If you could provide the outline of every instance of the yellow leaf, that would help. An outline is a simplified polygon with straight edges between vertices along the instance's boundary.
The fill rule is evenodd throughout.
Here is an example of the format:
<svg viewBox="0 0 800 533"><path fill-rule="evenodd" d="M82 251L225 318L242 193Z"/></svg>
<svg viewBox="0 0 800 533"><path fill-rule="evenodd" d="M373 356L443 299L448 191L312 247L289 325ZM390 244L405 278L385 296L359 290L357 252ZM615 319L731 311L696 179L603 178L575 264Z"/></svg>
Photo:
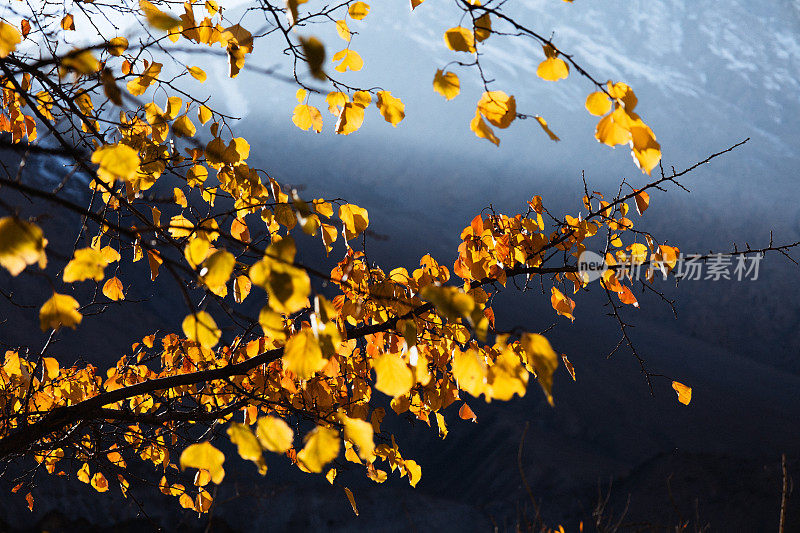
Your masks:
<svg viewBox="0 0 800 533"><path fill-rule="evenodd" d="M194 268L203 262L208 255L210 248L210 244L208 240L197 237L191 240L186 246L184 250L184 255L188 263Z"/></svg>
<svg viewBox="0 0 800 533"><path fill-rule="evenodd" d="M200 68L195 66L191 66L191 67L186 68L190 75L202 83L206 81L207 75L204 70Z"/></svg>
<svg viewBox="0 0 800 533"><path fill-rule="evenodd" d="M146 0L140 0L139 5L151 27L164 31L169 31L181 25L181 21L173 16L163 12L156 7L150 2Z"/></svg>
<svg viewBox="0 0 800 533"><path fill-rule="evenodd" d="M412 0L410 1L411 5L411 9L413 12L413 10L424 2L424 0Z"/></svg>
<svg viewBox="0 0 800 533"><path fill-rule="evenodd" d="M364 117L364 108L363 106L348 102L344 104L338 116L337 122L335 126L335 132L338 134L348 135L358 130L363 123Z"/></svg>
<svg viewBox="0 0 800 533"><path fill-rule="evenodd" d="M124 37L114 37L108 41L108 45L107 49L111 55L117 57L122 55L127 49L129 45L128 40Z"/></svg>
<svg viewBox="0 0 800 533"><path fill-rule="evenodd" d="M540 126L545 132L549 137L552 140L556 142L560 141L560 139L549 127L547 121L543 117L539 116L535 116L534 118Z"/></svg>
<svg viewBox="0 0 800 533"><path fill-rule="evenodd" d="M487 12L475 19L474 26L474 36L477 41L482 42L489 38L491 34L492 25L490 16L491 15Z"/></svg>
<svg viewBox="0 0 800 533"><path fill-rule="evenodd" d="M420 294L422 298L431 302L439 313L450 321L454 321L460 318L465 318L469 317L475 307L475 302L472 297L455 287L441 287L433 285L429 285L422 290Z"/></svg>
<svg viewBox="0 0 800 533"><path fill-rule="evenodd" d="M494 363L489 369L488 380L491 391L491 397L504 401L510 400L514 394L518 394L521 398L525 394L528 378L528 372L518 357L510 348L506 348L497 358Z"/></svg>
<svg viewBox="0 0 800 533"><path fill-rule="evenodd" d="M283 419L270 416L265 416L258 419L257 424L256 435L262 447L272 452L281 454L284 453L292 447L294 435L293 431Z"/></svg>
<svg viewBox="0 0 800 533"><path fill-rule="evenodd" d="M551 304L558 314L566 317L574 321L574 317L573 313L575 306L575 302L562 294L560 290L555 287L551 287Z"/></svg>
<svg viewBox="0 0 800 533"><path fill-rule="evenodd" d="M360 71L363 67L363 60L357 52L349 49L345 49L335 53L332 59L333 62L341 60L341 62L334 68L339 72L344 72L348 69L352 71Z"/></svg>
<svg viewBox="0 0 800 533"><path fill-rule="evenodd" d="M441 413L437 412L435 414L436 423L437 421L438 432L441 439L445 439L449 431L448 430L445 421L444 417Z"/></svg>
<svg viewBox="0 0 800 533"><path fill-rule="evenodd" d="M285 325L283 319L280 314L266 306L262 308L259 314L259 322L265 335L276 340L285 340L286 336Z"/></svg>
<svg viewBox="0 0 800 533"><path fill-rule="evenodd" d="M237 445L237 450L242 459L253 461L259 468L259 472L263 475L266 471L266 465L263 456L262 448L258 440L247 425L233 422L226 431L232 443Z"/></svg>
<svg viewBox="0 0 800 533"><path fill-rule="evenodd" d="M108 279L104 285L102 291L105 296L111 300L114 301L124 300L125 296L124 297L123 286L120 280L116 277L111 277L113 278Z"/></svg>
<svg viewBox="0 0 800 533"><path fill-rule="evenodd" d="M104 269L107 263L101 252L92 248L84 248L75 251L73 259L64 268L63 280L68 283L89 279L93 279L98 282L104 278Z"/></svg>
<svg viewBox="0 0 800 533"><path fill-rule="evenodd" d="M376 389L392 397L398 397L407 393L414 386L414 380L413 373L404 360L397 355L388 353L379 356L374 360L372 365L377 377L375 384Z"/></svg>
<svg viewBox="0 0 800 533"><path fill-rule="evenodd" d="M692 395L692 391L691 387L689 387L677 381L673 381L672 384L673 389L675 390L678 396L678 401L684 405L688 405L691 401Z"/></svg>
<svg viewBox="0 0 800 533"><path fill-rule="evenodd" d="M391 95L391 92L387 91L378 91L376 104L385 120L395 126L405 118L404 105L400 99Z"/></svg>
<svg viewBox="0 0 800 533"><path fill-rule="evenodd" d="M328 105L330 113L338 117L340 114L343 107L346 103L350 101L349 96L345 93L337 91L329 93L326 97L326 102Z"/></svg>
<svg viewBox="0 0 800 533"><path fill-rule="evenodd" d="M325 476L328 481L331 485L333 485L337 472L335 468L330 468L332 469L329 469Z"/></svg>
<svg viewBox="0 0 800 533"><path fill-rule="evenodd" d="M642 171L650 175L653 168L658 165L661 158L661 152L660 145L656 140L655 136L651 129L643 123L635 125L630 128L632 154L637 165Z"/></svg>
<svg viewBox="0 0 800 533"><path fill-rule="evenodd" d="M94 474L91 480L91 486L98 492L104 492L108 491L108 484L107 480L102 473L98 472Z"/></svg>
<svg viewBox="0 0 800 533"><path fill-rule="evenodd" d="M636 191L635 197L636 209L640 217L649 206L650 199L649 194L645 191Z"/></svg>
<svg viewBox="0 0 800 533"><path fill-rule="evenodd" d="M40 326L43 332L49 329L57 329L62 326L69 327L73 329L82 321L82 315L78 310L79 306L78 302L71 296L57 293L54 293L52 297L41 307L39 315L40 321Z"/></svg>
<svg viewBox="0 0 800 533"><path fill-rule="evenodd" d="M346 20L336 20L336 26L337 32L340 37L347 42L350 42L351 38L351 34L346 22Z"/></svg>
<svg viewBox="0 0 800 533"><path fill-rule="evenodd" d="M181 115L173 124L173 131L176 136L181 137L193 137L196 132L196 128L187 115Z"/></svg>
<svg viewBox="0 0 800 533"><path fill-rule="evenodd" d="M485 138L499 147L500 140L495 135L492 129L485 122L480 112L476 108L476 112L474 117L470 123L470 129L480 138Z"/></svg>
<svg viewBox="0 0 800 533"><path fill-rule="evenodd" d="M311 73L314 78L321 80L325 80L327 77L322 68L325 58L325 50L323 45L317 38L313 37L306 38L299 37L303 51Z"/></svg>
<svg viewBox="0 0 800 533"><path fill-rule="evenodd" d="M367 229L369 222L368 213L366 209L357 206L353 204L344 204L338 208L338 216L344 224L345 230L345 236L346 240L350 240L356 237Z"/></svg>
<svg viewBox="0 0 800 533"><path fill-rule="evenodd" d="M352 509L353 509L355 515L358 516L359 514L354 497L352 492L349 488L345 487L344 486L344 490Z"/></svg>
<svg viewBox="0 0 800 533"><path fill-rule="evenodd" d="M434 90L443 96L448 100L455 98L460 92L460 81L456 74L449 72L445 72L438 68L433 81L433 86Z"/></svg>
<svg viewBox="0 0 800 533"><path fill-rule="evenodd" d="M91 159L92 163L98 164L99 168L97 172L97 178L111 185L118 179L130 180L134 178L139 170L141 162L137 151L127 145L119 144L104 145L100 147L93 152Z"/></svg>
<svg viewBox="0 0 800 533"><path fill-rule="evenodd" d="M467 52L471 53L476 51L475 44L475 40L473 32L463 27L459 26L448 29L444 35L445 42L449 49L454 51Z"/></svg>
<svg viewBox="0 0 800 533"><path fill-rule="evenodd" d="M283 357L284 368L294 373L299 379L304 380L310 379L314 374L322 369L325 365L326 361L322 356L322 352L318 342L313 333L310 329L303 329L292 336L287 342L285 346Z"/></svg>
<svg viewBox="0 0 800 533"><path fill-rule="evenodd" d="M207 470L211 476L212 483L220 484L224 477L225 473L222 465L225 460L225 455L207 441L197 444L193 444L187 447L181 454L179 463L182 471L187 467Z"/></svg>
<svg viewBox="0 0 800 533"><path fill-rule="evenodd" d="M219 6L215 0L206 0L204 7L206 9L210 16L214 16L218 11L219 13Z"/></svg>
<svg viewBox="0 0 800 533"><path fill-rule="evenodd" d="M75 31L74 18L72 14L66 14L62 19L60 24L62 29L69 31Z"/></svg>
<svg viewBox="0 0 800 533"><path fill-rule="evenodd" d="M234 279L233 285L234 299L236 303L241 303L249 294L252 286L252 282L248 277L243 275L239 275Z"/></svg>
<svg viewBox="0 0 800 533"><path fill-rule="evenodd" d="M484 92L477 105L477 110L493 125L503 129L508 127L516 117L516 104L513 96L508 96L504 91L493 91L489 92Z"/></svg>
<svg viewBox="0 0 800 533"><path fill-rule="evenodd" d="M212 113L210 109L204 105L201 105L198 110L198 118L201 124L205 125L212 117Z"/></svg>
<svg viewBox="0 0 800 533"><path fill-rule="evenodd" d="M212 317L204 310L199 312L186 316L182 324L182 329L185 336L189 339L197 343L206 348L211 348L217 344L221 336L221 333Z"/></svg>
<svg viewBox="0 0 800 533"><path fill-rule="evenodd" d="M529 360L535 369L537 378L545 394L550 405L554 404L552 395L553 375L558 365L558 357L548 341L543 335L526 333L521 336L521 344Z"/></svg>
<svg viewBox="0 0 800 533"><path fill-rule="evenodd" d="M458 385L460 389L476 397L485 392L486 386L486 381L488 370L484 361L473 349L463 352L456 350L453 357L452 368L453 377L457 380Z"/></svg>
<svg viewBox="0 0 800 533"><path fill-rule="evenodd" d="M265 257L250 268L249 273L250 278L254 284L265 289L269 296L269 305L275 311L288 314L294 313L307 305L307 299L311 289L310 280L306 271L292 265L296 251L294 241L289 237L285 237L267 248Z"/></svg>
<svg viewBox="0 0 800 533"><path fill-rule="evenodd" d="M318 426L306 435L304 448L297 455L297 459L308 471L316 473L322 472L324 466L339 456L340 444L339 433L335 429L327 428L322 426Z"/></svg>
<svg viewBox="0 0 800 533"><path fill-rule="evenodd" d="M350 418L343 414L339 414L339 419L344 427L344 437L358 447L358 454L364 461L371 461L374 455L375 446L373 436L373 428L371 423L364 420L354 418Z"/></svg>
<svg viewBox="0 0 800 533"><path fill-rule="evenodd" d="M46 263L44 251L45 241L42 231L38 226L13 217L2 217L0 221L0 265L9 271L12 276L16 276L24 270L26 266L39 262L40 266Z"/></svg>
<svg viewBox="0 0 800 533"><path fill-rule="evenodd" d="M370 6L366 3L362 1L358 1L350 6L348 10L349 15L355 20L361 20L366 17L370 10Z"/></svg>
<svg viewBox="0 0 800 533"><path fill-rule="evenodd" d="M295 107L292 119L293 123L299 128L306 131L312 128L318 133L322 132L323 122L320 111L315 107L308 105L300 104Z"/></svg>
<svg viewBox="0 0 800 533"><path fill-rule="evenodd" d="M566 62L557 57L557 53L553 47L547 44L542 47L546 57L547 58L538 65L536 75L547 81L557 81L568 77L569 72L569 68Z"/></svg>
<svg viewBox="0 0 800 533"><path fill-rule="evenodd" d="M614 146L628 143L631 137L630 132L613 118L616 116L616 112L604 116L598 123L596 127L595 136L597 140L609 146Z"/></svg>
<svg viewBox="0 0 800 533"><path fill-rule="evenodd" d="M409 482L412 487L416 487L421 478L421 467L413 460L405 460L404 463L405 468L408 472Z"/></svg>
<svg viewBox="0 0 800 533"><path fill-rule="evenodd" d="M368 107L372 100L370 93L366 91L356 91L353 96L353 103L360 106L365 108Z"/></svg>
<svg viewBox="0 0 800 533"><path fill-rule="evenodd" d="M0 20L0 58L5 58L11 53L15 51L16 47L21 41L21 34L15 27Z"/></svg>
<svg viewBox="0 0 800 533"><path fill-rule="evenodd" d="M78 479L82 482L88 484L90 483L90 471L88 463L84 463L77 473Z"/></svg>
<svg viewBox="0 0 800 533"><path fill-rule="evenodd" d="M200 278L212 292L218 293L220 287L224 287L228 281L233 271L235 264L235 258L231 253L224 250L217 250L205 261L200 271Z"/></svg>
<svg viewBox="0 0 800 533"><path fill-rule="evenodd" d="M611 107L611 102L607 94L601 91L596 91L588 95L585 105L586 109L593 115L600 116L604 115L610 111Z"/></svg>

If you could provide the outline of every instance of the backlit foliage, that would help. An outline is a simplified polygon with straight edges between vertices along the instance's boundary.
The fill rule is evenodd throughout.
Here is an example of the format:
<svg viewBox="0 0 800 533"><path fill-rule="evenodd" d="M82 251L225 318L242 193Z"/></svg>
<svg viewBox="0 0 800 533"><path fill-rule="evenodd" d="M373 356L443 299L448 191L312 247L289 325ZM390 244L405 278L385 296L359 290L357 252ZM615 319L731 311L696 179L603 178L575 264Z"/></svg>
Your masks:
<svg viewBox="0 0 800 533"><path fill-rule="evenodd" d="M199 95L212 57L224 56L231 79L250 67L253 52L277 35L297 86L297 105L281 113L307 133L353 135L368 120L379 119L400 128L409 109L391 87L356 87L349 76L367 67L358 39L376 6L350 1L334 4L289 0L284 4L254 3L248 16L229 17L224 2L113 1L68 3L70 13L49 6L35 16L17 4L0 25L1 130L10 145L60 155L87 180L95 202L87 207L22 182L0 178L0 186L73 211L85 220L79 244L65 255L56 252L38 223L12 211L0 217L0 265L9 275L40 283L43 271L59 279L38 304L38 320L44 334L55 335L91 320L87 309L98 301L113 309L138 297L133 271L144 272L158 290L170 290L186 304L185 317L136 342L111 368L65 363L38 351L7 350L0 365L0 458L31 456L49 473L72 475L100 492L133 490L125 465L136 460L153 465L151 486L201 514L213 505L211 485L221 483L230 464L217 442L227 440L263 475L274 461L287 461L342 486L356 514L358 510L344 473L355 470L379 484L396 475L417 486L423 469L382 424L387 415L417 419L445 438L448 424L478 421L469 404L525 396L531 381L554 403L553 377L561 360L574 380L575 368L537 331L508 330L494 321L493 298L513 280L539 283L557 321L580 319L579 292L591 282L575 266L584 250L602 250L610 267L599 282L615 314L624 306L637 307L636 282L614 266L633 260L647 270L647 285L674 268L680 251L637 227L653 193L678 175L644 178L638 189L628 185L613 197L587 190L572 213L554 214L537 195L513 215L484 210L462 230L454 263L423 256L415 268L382 268L369 263L363 247L374 213L345 200L303 195L250 164L251 142L235 135L235 122ZM553 142L559 140L544 118L516 100L511 87L491 87L480 64L482 50L513 38L529 38L541 46L536 83L573 83L586 92L585 108L599 120L592 135L607 146L628 145L636 165L648 176L659 166L661 151L654 133L636 112L637 97L625 82L597 82L551 40L518 23L503 9L459 0L453 26L441 32L454 61L420 77L449 102L477 78L483 89L467 129L499 146L496 130L524 127L516 119L533 117ZM100 29L87 19L104 15L127 21L126 30ZM325 271L309 267L298 258L313 255L332 262ZM692 389L672 381L680 403L689 404ZM64 33L80 32L89 41L67 46ZM412 0L410 8L448 11L436 4ZM322 39L315 23L331 25L330 39ZM184 64L176 50L190 50L191 64ZM243 310L258 300L257 316ZM46 132L50 145L33 143Z"/></svg>

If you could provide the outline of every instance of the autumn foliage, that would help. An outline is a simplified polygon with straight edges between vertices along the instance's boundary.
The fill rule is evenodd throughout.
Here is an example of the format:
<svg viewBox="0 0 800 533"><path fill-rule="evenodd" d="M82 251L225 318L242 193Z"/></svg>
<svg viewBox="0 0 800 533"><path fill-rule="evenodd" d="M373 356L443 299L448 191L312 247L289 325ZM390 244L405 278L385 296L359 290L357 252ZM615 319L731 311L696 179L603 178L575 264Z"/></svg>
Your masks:
<svg viewBox="0 0 800 533"><path fill-rule="evenodd" d="M460 24L443 31L443 45L452 51L454 62L432 72L432 98L458 99L462 80L471 75L487 85L480 63L482 47L499 46L510 37L532 39L542 46L537 73L543 83L575 83L586 89L585 109L599 118L592 137L609 146L627 146L644 179L609 196L587 190L572 214L556 215L535 195L516 214L478 213L461 233L459 249L444 263L426 254L414 270L369 265L361 245L374 213L346 201L299 194L248 163L252 144L235 134L234 121L186 89L206 82L202 54L191 55L199 64L183 64L171 50L186 49L226 55L232 79L245 69L263 38L279 35L297 90L297 106L282 111L298 128L327 135L353 135L367 119L401 128L408 108L391 90L350 86L347 75L364 67L358 48L358 26L372 8L362 1L330 5L294 0L281 4L253 3L269 22L229 17L218 3L83 1L67 14L49 7L35 17L20 4L0 25L0 126L6 148L64 156L75 171L90 177L88 186L98 199L88 207L23 181L0 177L0 190L13 190L82 215L84 237L67 255L50 253L54 245L36 222L10 210L0 220L0 262L7 275L42 284L41 270L53 273L52 291L35 312L45 337L91 320L84 309L95 301L125 303L136 295L131 271L147 271L152 282L186 302L185 318L138 342L110 368L71 364L35 350L7 350L0 366L0 459L36 460L49 473L76 477L100 492L132 489L125 468L132 460L152 464L152 486L201 514L213 505L209 484L221 484L232 458L224 456L217 441L227 438L262 475L274 461L287 461L340 485L357 513L355 496L337 475L337 464L348 462L378 484L395 474L417 485L423 467L403 452L402 439L381 428L386 416L409 415L447 435L444 413L459 413L457 424L476 419L468 404L524 396L533 380L549 402L554 403L553 376L561 363L575 377L570 361L536 331L506 331L494 319L493 296L513 278L541 281L559 321L580 319L577 293L591 281L576 268L576 259L586 249L603 250L609 267L599 281L613 309L639 305L632 280L613 267L632 260L648 269L646 284L674 268L679 252L637 227L654 191L678 177L660 170L661 146L639 114L633 89L621 81L598 82L554 42L517 22L504 8L459 1ZM500 132L531 116L553 142L559 139L544 117L520 110L510 88L486 86L468 126L478 138L500 145ZM100 30L86 19L104 13L127 21L127 30ZM308 255L333 258L336 266L323 272L298 261L300 242ZM339 41L321 42L312 22L334 25ZM64 34L84 31L85 42L73 48L65 45ZM244 302L265 302L256 317L241 311ZM675 381L679 401L689 404L692 389ZM97 287L95 300L82 302L80 287ZM196 428L225 428L214 441ZM411 0L411 9L441 9L438 5ZM68 457L83 464L78 471L64 470ZM31 481L22 477L17 491Z"/></svg>

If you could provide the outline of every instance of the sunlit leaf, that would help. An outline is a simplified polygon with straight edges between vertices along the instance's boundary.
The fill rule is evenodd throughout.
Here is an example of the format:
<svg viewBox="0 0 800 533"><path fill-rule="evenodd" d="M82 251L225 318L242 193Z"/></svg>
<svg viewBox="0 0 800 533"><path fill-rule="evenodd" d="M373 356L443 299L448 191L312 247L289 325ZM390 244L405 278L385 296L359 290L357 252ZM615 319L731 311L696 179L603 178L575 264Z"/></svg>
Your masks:
<svg viewBox="0 0 800 533"><path fill-rule="evenodd" d="M305 443L304 447L297 455L297 459L308 471L316 473L321 473L325 465L338 457L340 448L340 443L339 432L334 429L328 428L322 426L318 426L306 435L304 439Z"/></svg>
<svg viewBox="0 0 800 533"><path fill-rule="evenodd" d="M476 51L475 44L475 40L473 32L466 28L459 26L447 30L444 35L444 39L446 44L450 50L464 52L468 52L472 53Z"/></svg>
<svg viewBox="0 0 800 533"><path fill-rule="evenodd" d="M351 18L355 20L360 20L366 17L370 10L370 5L362 1L358 1L349 6L348 12Z"/></svg>
<svg viewBox="0 0 800 533"><path fill-rule="evenodd" d="M0 221L0 265L9 271L12 276L17 276L29 265L39 262L42 267L46 262L44 251L45 240L41 229L34 224L12 217L2 217Z"/></svg>
<svg viewBox="0 0 800 533"><path fill-rule="evenodd" d="M558 356L551 346L548 340L543 335L526 333L521 336L521 343L526 354L535 369L537 378L543 390L550 405L554 404L552 395L553 375L558 365Z"/></svg>
<svg viewBox="0 0 800 533"><path fill-rule="evenodd" d="M263 457L263 453L261 445L256 437L247 425L233 422L228 426L227 433L232 443L236 445L238 453L242 459L253 461L258 466L260 474L266 473L266 464Z"/></svg>
<svg viewBox="0 0 800 533"><path fill-rule="evenodd" d="M373 361L372 366L375 371L377 378L375 384L376 389L392 397L396 397L401 396L409 391L414 384L414 377L412 372L404 360L395 354L384 354L379 356Z"/></svg>
<svg viewBox="0 0 800 533"><path fill-rule="evenodd" d="M124 300L125 296L124 295L122 282L116 277L112 277L107 280L103 287L102 291L105 296L111 300L114 301Z"/></svg>
<svg viewBox="0 0 800 533"><path fill-rule="evenodd" d="M225 472L222 466L225 460L224 454L213 446L208 442L204 442L197 444L193 444L184 449L181 454L179 463L182 470L186 468L192 468L205 469L210 473L212 482L216 484L221 483L225 475Z"/></svg>
<svg viewBox="0 0 800 533"><path fill-rule="evenodd" d="M71 296L63 294L55 293L48 301L44 303L39 312L40 324L42 331L46 331L49 329L58 329L63 326L74 329L82 320L82 315L78 310L80 306L76 300Z"/></svg>
<svg viewBox="0 0 800 533"><path fill-rule="evenodd" d="M304 329L290 337L285 346L283 357L284 368L294 373L300 379L306 380L310 378L324 367L326 361L322 356L322 352L320 348L319 343L310 329Z"/></svg>
<svg viewBox="0 0 800 533"><path fill-rule="evenodd" d="M460 92L460 81L457 75L451 72L445 72L438 68L433 81L434 90L442 95L448 100L455 98Z"/></svg>
<svg viewBox="0 0 800 533"><path fill-rule="evenodd" d="M73 259L64 268L63 280L68 283L83 281L87 279L93 279L100 282L104 277L104 269L107 263L101 252L92 248L83 248L75 251Z"/></svg>
<svg viewBox="0 0 800 533"><path fill-rule="evenodd" d="M258 419L257 424L256 435L262 447L272 452L281 454L284 453L292 447L294 435L293 431L283 419L270 416L266 416Z"/></svg>
<svg viewBox="0 0 800 533"><path fill-rule="evenodd" d="M21 36L19 31L13 26L2 21L0 21L0 58L4 58L16 50L16 46L21 42Z"/></svg>
<svg viewBox="0 0 800 533"><path fill-rule="evenodd" d="M182 328L184 335L189 339L197 343L206 348L211 348L217 344L221 336L221 333L211 315L204 311L200 311L193 314L187 315L183 321Z"/></svg>
<svg viewBox="0 0 800 533"><path fill-rule="evenodd" d="M675 390L678 396L678 401L683 404L688 406L691 401L692 397L692 388L685 385L677 381L673 381L672 384L673 389Z"/></svg>

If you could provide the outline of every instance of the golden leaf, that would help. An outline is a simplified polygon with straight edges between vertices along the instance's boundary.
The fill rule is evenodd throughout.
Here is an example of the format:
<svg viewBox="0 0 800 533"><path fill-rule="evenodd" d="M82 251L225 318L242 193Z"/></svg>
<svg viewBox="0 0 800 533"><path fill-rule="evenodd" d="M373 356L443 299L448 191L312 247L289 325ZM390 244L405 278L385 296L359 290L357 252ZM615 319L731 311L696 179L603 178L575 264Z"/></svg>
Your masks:
<svg viewBox="0 0 800 533"><path fill-rule="evenodd" d="M551 406L554 405L552 393L553 375L558 365L558 357L548 341L543 335L526 333L521 336L521 344L530 362L535 369L537 378Z"/></svg>
<svg viewBox="0 0 800 533"><path fill-rule="evenodd" d="M179 463L182 471L187 467L207 470L211 476L211 481L216 484L221 483L224 477L225 472L222 466L225 460L225 455L207 441L197 444L193 444L187 447L181 454Z"/></svg>
<svg viewBox="0 0 800 533"><path fill-rule="evenodd" d="M293 431L283 419L270 416L265 416L258 419L256 433L258 440L262 447L272 452L281 454L284 453L292 447L294 435Z"/></svg>
<svg viewBox="0 0 800 533"><path fill-rule="evenodd" d="M320 111L315 107L308 105L300 104L295 107L292 119L293 123L299 128L306 131L312 128L318 133L322 132L323 122Z"/></svg>
<svg viewBox="0 0 800 533"><path fill-rule="evenodd" d="M678 396L678 401L684 405L688 405L691 401L692 395L692 391L691 387L689 387L677 381L673 381L672 384L673 389L675 390Z"/></svg>
<svg viewBox="0 0 800 533"><path fill-rule="evenodd" d="M243 459L253 461L258 467L261 474L266 473L266 464L264 460L262 448L258 440L247 425L232 422L227 430L227 433L232 443L237 445L237 450L239 454Z"/></svg>
<svg viewBox="0 0 800 533"><path fill-rule="evenodd" d="M488 92L484 92L477 105L477 110L493 125L502 129L507 128L516 117L516 104L513 96L508 96L504 91L492 91Z"/></svg>
<svg viewBox="0 0 800 533"><path fill-rule="evenodd" d="M102 291L105 296L111 300L114 301L124 300L125 298L123 290L123 286L120 280L116 277L112 277L107 280L103 287Z"/></svg>
<svg viewBox="0 0 800 533"><path fill-rule="evenodd" d="M310 472L318 473L322 472L324 466L338 457L340 448L339 432L334 429L328 428L322 426L318 426L306 435L304 448L297 455L297 461Z"/></svg>
<svg viewBox="0 0 800 533"><path fill-rule="evenodd" d="M104 269L107 263L101 252L92 248L83 248L75 251L73 259L64 268L63 280L68 283L93 279L100 282L104 277Z"/></svg>
<svg viewBox="0 0 800 533"><path fill-rule="evenodd" d="M460 92L460 81L457 75L451 72L445 72L438 68L433 81L433 86L434 90L443 96L448 100L455 98Z"/></svg>
<svg viewBox="0 0 800 533"><path fill-rule="evenodd" d="M51 328L56 330L63 326L74 329L82 320L82 315L78 310L79 306L78 302L71 296L57 293L54 293L52 297L41 307L39 315L40 321L40 326L43 332Z"/></svg>
<svg viewBox="0 0 800 533"><path fill-rule="evenodd" d="M363 60L358 52L348 49L343 49L335 54L332 58L333 62L341 60L341 62L334 68L339 72L344 72L348 69L352 71L360 71L363 67Z"/></svg>
<svg viewBox="0 0 800 533"><path fill-rule="evenodd" d="M480 138L485 138L499 147L500 140L495 135L492 129L485 122L480 112L476 109L475 115L470 124L470 129Z"/></svg>
<svg viewBox="0 0 800 533"><path fill-rule="evenodd" d="M398 397L403 395L409 391L414 384L414 377L412 372L404 360L395 354L383 354L374 359L372 366L376 373L377 378L375 384L376 389L392 397Z"/></svg>
<svg viewBox="0 0 800 533"><path fill-rule="evenodd" d="M344 427L344 437L358 447L358 454L360 458L366 461L371 461L374 455L375 446L373 436L373 428L371 423L364 420L354 418L350 418L341 413L338 418Z"/></svg>
<svg viewBox="0 0 800 533"><path fill-rule="evenodd" d="M446 44L450 50L464 52L468 52L472 53L476 51L475 44L475 40L473 32L466 28L460 26L448 29L443 36Z"/></svg>
<svg viewBox="0 0 800 533"><path fill-rule="evenodd" d="M325 365L326 361L322 356L322 352L318 342L313 333L310 329L303 329L292 336L287 342L285 346L283 357L284 368L294 373L299 379L304 380L310 379L314 374L322 369Z"/></svg>
<svg viewBox="0 0 800 533"><path fill-rule="evenodd" d="M362 1L358 1L353 4L349 7L348 12L351 18L355 20L361 20L366 17L370 10L370 6L366 3Z"/></svg>
<svg viewBox="0 0 800 533"><path fill-rule="evenodd" d="M2 217L0 221L0 265L9 271L12 276L16 276L28 266L37 262L42 266L46 263L44 248L46 242L41 229L34 224L12 217Z"/></svg>
<svg viewBox="0 0 800 533"><path fill-rule="evenodd" d="M350 240L356 237L367 229L369 222L368 213L366 209L357 206L353 204L345 204L339 207L338 216L344 224L346 240Z"/></svg>
<svg viewBox="0 0 800 533"><path fill-rule="evenodd" d="M217 344L221 336L221 333L211 315L204 311L200 311L194 314L187 315L183 321L182 328L184 335L189 339L197 343L206 348L211 348Z"/></svg>
<svg viewBox="0 0 800 533"><path fill-rule="evenodd" d="M16 46L21 42L21 34L15 27L0 20L0 58L4 58L16 50Z"/></svg>

